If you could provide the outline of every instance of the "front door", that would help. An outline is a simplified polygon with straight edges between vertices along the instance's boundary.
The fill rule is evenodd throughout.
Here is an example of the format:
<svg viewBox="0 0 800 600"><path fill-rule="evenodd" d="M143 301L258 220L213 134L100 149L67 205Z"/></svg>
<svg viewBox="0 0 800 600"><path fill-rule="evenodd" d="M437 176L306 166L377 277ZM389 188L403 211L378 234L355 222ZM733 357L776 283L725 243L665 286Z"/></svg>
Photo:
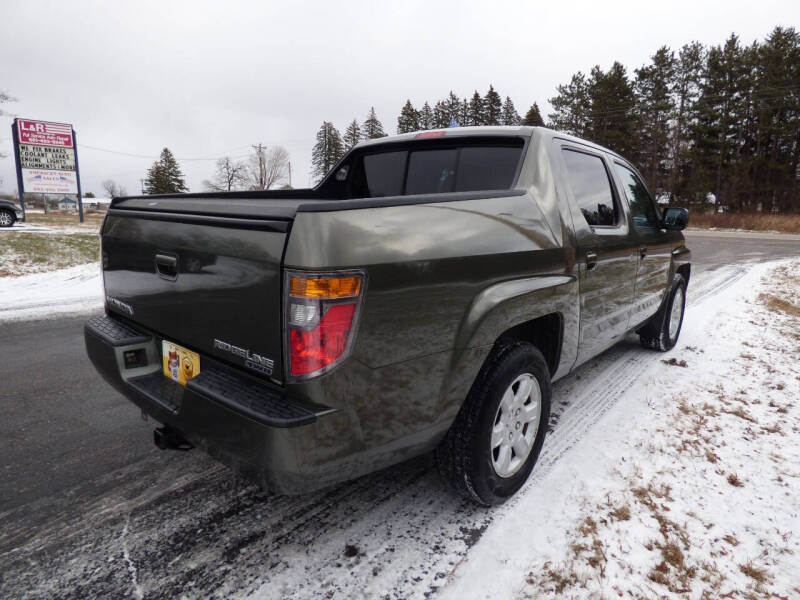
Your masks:
<svg viewBox="0 0 800 600"><path fill-rule="evenodd" d="M615 343L626 334L634 292L637 264L636 249L623 207L609 176L610 165L603 154L577 145L563 144L560 151L564 164L569 198L577 240L580 289L580 331L577 364L584 362Z"/></svg>
<svg viewBox="0 0 800 600"><path fill-rule="evenodd" d="M672 233L662 229L661 218L652 197L638 174L630 166L615 160L614 167L629 207L633 228L638 241L638 262L636 276L636 286L629 327L636 328L657 312L666 290L669 279L674 242Z"/></svg>

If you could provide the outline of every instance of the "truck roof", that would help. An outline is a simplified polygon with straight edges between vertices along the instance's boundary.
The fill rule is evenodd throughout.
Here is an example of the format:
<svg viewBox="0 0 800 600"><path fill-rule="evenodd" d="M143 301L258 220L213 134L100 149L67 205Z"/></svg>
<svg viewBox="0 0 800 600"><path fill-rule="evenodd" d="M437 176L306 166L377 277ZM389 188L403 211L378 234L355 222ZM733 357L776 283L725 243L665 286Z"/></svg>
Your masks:
<svg viewBox="0 0 800 600"><path fill-rule="evenodd" d="M513 137L530 137L536 133L551 138L556 137L564 139L618 156L619 154L607 148L588 140L546 127L536 126L469 126L417 131L403 134L392 135L363 141L357 144L354 148L365 148L377 146L384 144L413 141L422 137L432 137L431 134L436 133L446 138L465 137L479 137L483 136L500 137L504 136Z"/></svg>

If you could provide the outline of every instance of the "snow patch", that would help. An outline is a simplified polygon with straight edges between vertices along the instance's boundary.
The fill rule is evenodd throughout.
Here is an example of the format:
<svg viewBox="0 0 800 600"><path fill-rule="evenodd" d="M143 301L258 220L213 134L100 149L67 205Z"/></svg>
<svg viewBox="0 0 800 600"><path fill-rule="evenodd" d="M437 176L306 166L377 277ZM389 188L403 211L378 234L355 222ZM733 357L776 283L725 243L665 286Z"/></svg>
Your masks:
<svg viewBox="0 0 800 600"><path fill-rule="evenodd" d="M440 596L445 599L484 598L687 597L794 597L800 593L800 499L795 491L800 484L800 411L795 404L800 392L796 319L767 310L758 294L782 294L795 299L800 289L796 261L791 269L776 269L775 263L756 266L736 284L688 308L680 342L666 357L686 362L685 369L660 361L640 362L639 381L559 460L538 465L523 492L496 512L494 522L453 575Z"/></svg>
<svg viewBox="0 0 800 600"><path fill-rule="evenodd" d="M99 263L91 263L44 273L40 273L17 277L8 277L0 278L0 322L39 319L63 316L67 314L79 314L99 309L103 307L103 295L102 276Z"/></svg>

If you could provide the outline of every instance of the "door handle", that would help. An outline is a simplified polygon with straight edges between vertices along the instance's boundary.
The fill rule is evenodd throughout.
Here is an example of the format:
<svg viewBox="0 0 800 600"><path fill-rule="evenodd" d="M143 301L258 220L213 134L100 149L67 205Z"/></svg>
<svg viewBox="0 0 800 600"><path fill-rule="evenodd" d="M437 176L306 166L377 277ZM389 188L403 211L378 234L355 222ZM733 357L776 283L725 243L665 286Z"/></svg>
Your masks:
<svg viewBox="0 0 800 600"><path fill-rule="evenodd" d="M646 257L648 250L646 246L642 246L641 248L640 246L640 258L644 259Z"/></svg>
<svg viewBox="0 0 800 600"><path fill-rule="evenodd" d="M597 264L597 254L594 252L587 252L586 257L586 266L588 272L596 268Z"/></svg>
<svg viewBox="0 0 800 600"><path fill-rule="evenodd" d="M178 262L177 257L160 253L155 256L156 273L162 278L171 281L176 280L178 275L177 268Z"/></svg>

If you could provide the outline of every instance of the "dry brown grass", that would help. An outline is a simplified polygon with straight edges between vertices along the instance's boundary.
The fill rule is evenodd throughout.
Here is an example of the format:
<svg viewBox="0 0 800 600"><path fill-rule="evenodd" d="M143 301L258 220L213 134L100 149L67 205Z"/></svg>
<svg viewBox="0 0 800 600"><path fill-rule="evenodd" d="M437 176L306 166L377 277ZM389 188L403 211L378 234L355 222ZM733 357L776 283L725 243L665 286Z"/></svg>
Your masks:
<svg viewBox="0 0 800 600"><path fill-rule="evenodd" d="M800 233L800 215L750 212L713 214L697 212L691 212L689 221L690 226L703 229L715 228L722 229L736 229L756 231L774 231L786 233Z"/></svg>
<svg viewBox="0 0 800 600"><path fill-rule="evenodd" d="M732 410L723 409L723 412L736 416L752 423L756 424L758 423L757 419L752 416L746 411L741 408L737 408Z"/></svg>
<svg viewBox="0 0 800 600"><path fill-rule="evenodd" d="M28 224L53 226L72 227L84 227L99 230L100 226L105 215L105 211L84 211L85 222L80 224L77 212L66 211L64 212L59 211L53 212L52 211L47 214L29 211L26 216Z"/></svg>
<svg viewBox="0 0 800 600"><path fill-rule="evenodd" d="M631 513L630 509L626 504L615 509L610 512L610 516L614 519L620 521L628 521L631 517Z"/></svg>
<svg viewBox="0 0 800 600"><path fill-rule="evenodd" d="M768 310L775 312L781 312L790 316L800 318L800 306L771 294L761 293L758 297L759 301L763 303Z"/></svg>
<svg viewBox="0 0 800 600"><path fill-rule="evenodd" d="M726 534L723 538L726 542L732 546L738 546L740 542L739 541L735 536L731 534Z"/></svg>
<svg viewBox="0 0 800 600"><path fill-rule="evenodd" d="M743 483L735 473L732 473L727 476L727 480L729 484L735 487L743 487L744 485Z"/></svg>
<svg viewBox="0 0 800 600"><path fill-rule="evenodd" d="M739 570L759 584L765 584L770 578L767 569L754 566L751 561L739 566Z"/></svg>

